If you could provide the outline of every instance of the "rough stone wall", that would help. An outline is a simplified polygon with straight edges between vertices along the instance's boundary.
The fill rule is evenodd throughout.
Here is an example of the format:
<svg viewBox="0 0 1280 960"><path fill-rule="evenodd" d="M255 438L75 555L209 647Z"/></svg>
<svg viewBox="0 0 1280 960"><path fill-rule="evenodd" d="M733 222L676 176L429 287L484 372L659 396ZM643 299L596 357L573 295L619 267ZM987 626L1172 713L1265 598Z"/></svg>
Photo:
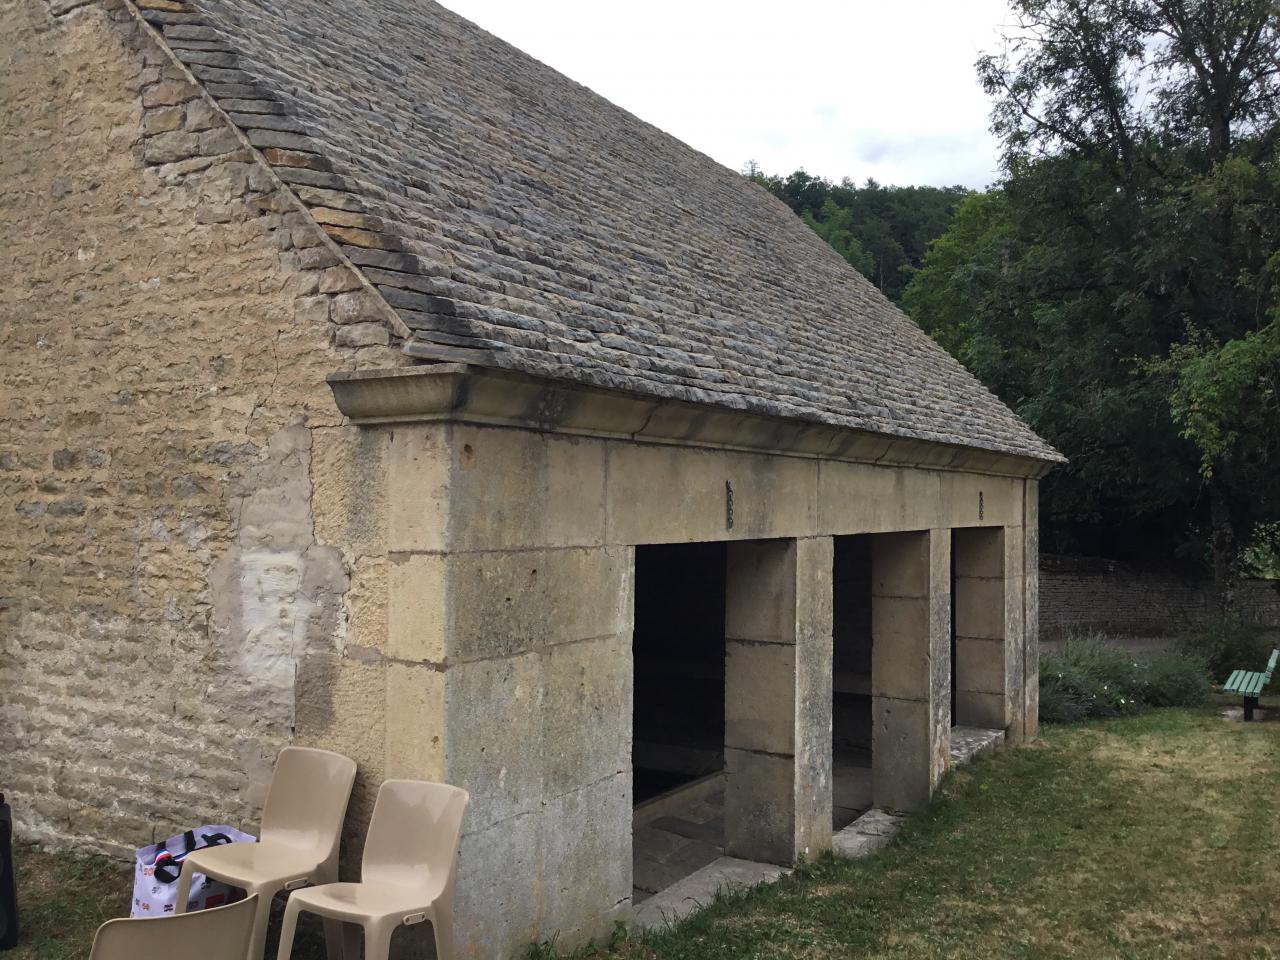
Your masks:
<svg viewBox="0 0 1280 960"><path fill-rule="evenodd" d="M332 370L397 363L374 301L316 226L121 0L0 0L0 230L0 642L0 770L26 837L64 844L136 846L197 820L255 823L275 753L292 738L328 743L333 665L385 621L378 608L381 543L377 494L381 468L376 440L344 424L323 381ZM298 690L308 682L320 689L301 710Z"/></svg>
<svg viewBox="0 0 1280 960"><path fill-rule="evenodd" d="M1280 628L1280 581L1252 580L1243 583L1237 590L1233 598L1235 613L1242 618L1273 627Z"/></svg>
<svg viewBox="0 0 1280 960"><path fill-rule="evenodd" d="M1096 558L1043 556L1040 568L1040 626L1044 639L1052 639L1070 630L1093 630L1140 635L1154 635L1212 621L1217 615L1209 583L1174 571L1153 570L1134 565ZM1280 628L1280 584L1258 580L1241 583L1233 597L1234 613L1242 618Z"/></svg>

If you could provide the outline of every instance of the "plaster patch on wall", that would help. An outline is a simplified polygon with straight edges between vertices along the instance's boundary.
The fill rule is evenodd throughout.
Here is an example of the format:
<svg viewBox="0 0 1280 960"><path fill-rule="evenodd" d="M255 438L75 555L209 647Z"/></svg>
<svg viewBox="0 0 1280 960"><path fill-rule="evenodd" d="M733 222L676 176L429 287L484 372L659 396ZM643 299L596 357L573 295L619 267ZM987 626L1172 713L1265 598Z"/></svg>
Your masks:
<svg viewBox="0 0 1280 960"><path fill-rule="evenodd" d="M216 695L240 709L252 710L260 722L294 724L298 667L311 651L333 650L345 613L345 597L350 579L339 550L316 542L311 505L311 431L299 422L273 434L262 457L237 483L233 492L234 546L214 564L210 574L214 640L226 657L239 684L230 679Z"/></svg>

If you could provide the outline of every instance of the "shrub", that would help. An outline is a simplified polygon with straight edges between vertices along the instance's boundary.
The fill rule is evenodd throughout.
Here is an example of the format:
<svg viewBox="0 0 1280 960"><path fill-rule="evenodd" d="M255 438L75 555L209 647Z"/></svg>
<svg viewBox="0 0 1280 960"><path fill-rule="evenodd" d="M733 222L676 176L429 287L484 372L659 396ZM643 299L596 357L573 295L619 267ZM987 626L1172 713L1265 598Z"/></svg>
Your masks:
<svg viewBox="0 0 1280 960"><path fill-rule="evenodd" d="M1154 656L1146 661L1145 688L1142 694L1143 701L1150 707L1197 706L1206 702L1210 689L1210 675L1207 665L1199 658L1181 653L1166 653Z"/></svg>
<svg viewBox="0 0 1280 960"><path fill-rule="evenodd" d="M1271 644L1266 640L1263 627L1237 619L1225 618L1205 627L1191 631L1180 638L1179 648L1182 653L1199 659L1206 663L1213 679L1220 683L1225 681L1233 670L1240 669L1261 670L1271 650Z"/></svg>
<svg viewBox="0 0 1280 960"><path fill-rule="evenodd" d="M1135 656L1105 641L1105 637L1093 635L1070 640L1061 651L1043 655L1040 667L1040 719L1049 723L1065 723L1091 718L1105 718L1131 714L1155 706L1190 706L1204 703L1209 691L1209 676L1204 662L1196 657L1181 653L1164 653L1151 656Z"/></svg>

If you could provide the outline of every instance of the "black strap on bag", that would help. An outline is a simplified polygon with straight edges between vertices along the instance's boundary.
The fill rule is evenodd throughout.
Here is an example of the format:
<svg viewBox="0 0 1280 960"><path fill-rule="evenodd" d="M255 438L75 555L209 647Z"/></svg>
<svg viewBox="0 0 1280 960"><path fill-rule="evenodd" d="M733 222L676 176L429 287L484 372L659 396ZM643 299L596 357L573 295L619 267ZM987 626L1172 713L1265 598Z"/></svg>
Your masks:
<svg viewBox="0 0 1280 960"><path fill-rule="evenodd" d="M157 881L166 884L176 883L179 878L183 862L188 855L199 850L225 845L233 842L226 834L220 833L205 834L201 839L202 843L198 844L193 830L187 830L183 835L184 852L181 858L173 857L168 858L162 863L156 863L154 867L154 875Z"/></svg>

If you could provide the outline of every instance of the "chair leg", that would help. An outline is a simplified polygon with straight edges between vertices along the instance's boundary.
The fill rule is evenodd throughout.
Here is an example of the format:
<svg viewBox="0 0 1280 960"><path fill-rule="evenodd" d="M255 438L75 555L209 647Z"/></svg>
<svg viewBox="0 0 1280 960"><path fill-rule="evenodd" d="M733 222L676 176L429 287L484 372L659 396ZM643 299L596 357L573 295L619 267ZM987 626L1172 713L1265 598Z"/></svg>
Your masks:
<svg viewBox="0 0 1280 960"><path fill-rule="evenodd" d="M351 947L343 922L326 916L323 920L327 960L359 960L359 946ZM338 870L336 864L326 864L316 871L313 882L317 886L338 882Z"/></svg>
<svg viewBox="0 0 1280 960"><path fill-rule="evenodd" d="M300 907L291 897L287 902L282 924L277 955L277 960L290 960Z"/></svg>
<svg viewBox="0 0 1280 960"><path fill-rule="evenodd" d="M184 861L181 867L178 882L177 897L174 908L174 914L185 914L187 910L194 869L189 862Z"/></svg>
<svg viewBox="0 0 1280 960"><path fill-rule="evenodd" d="M352 960L356 960L358 954L350 952L346 949L345 938L342 921L330 918L324 918L323 922L325 938L327 960L346 960L349 956Z"/></svg>
<svg viewBox="0 0 1280 960"><path fill-rule="evenodd" d="M442 899L435 904L431 920L436 949L436 960L454 960L453 920L452 915L452 902L446 902Z"/></svg>
<svg viewBox="0 0 1280 960"><path fill-rule="evenodd" d="M279 891L279 887L246 887L246 894L257 893L259 897L254 922L253 934L246 960L263 960L267 932L272 904L274 897Z"/></svg>
<svg viewBox="0 0 1280 960"><path fill-rule="evenodd" d="M1244 697L1243 712L1243 718L1246 723L1254 720L1254 710L1258 702L1256 697L1248 697Z"/></svg>
<svg viewBox="0 0 1280 960"><path fill-rule="evenodd" d="M395 920L371 920L365 927L365 945L364 960L388 960L392 935L398 924Z"/></svg>
<svg viewBox="0 0 1280 960"><path fill-rule="evenodd" d="M346 922L342 924L343 942L344 953L347 960L359 960L362 948L363 929L355 923Z"/></svg>

